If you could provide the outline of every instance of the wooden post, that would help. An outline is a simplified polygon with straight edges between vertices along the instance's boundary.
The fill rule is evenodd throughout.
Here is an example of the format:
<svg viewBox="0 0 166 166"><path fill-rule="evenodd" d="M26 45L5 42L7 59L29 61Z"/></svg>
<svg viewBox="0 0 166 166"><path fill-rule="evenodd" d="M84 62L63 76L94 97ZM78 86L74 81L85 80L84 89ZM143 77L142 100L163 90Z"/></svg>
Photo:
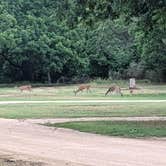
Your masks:
<svg viewBox="0 0 166 166"><path fill-rule="evenodd" d="M47 74L48 84L51 84L52 83L51 76L50 72L48 70Z"/></svg>

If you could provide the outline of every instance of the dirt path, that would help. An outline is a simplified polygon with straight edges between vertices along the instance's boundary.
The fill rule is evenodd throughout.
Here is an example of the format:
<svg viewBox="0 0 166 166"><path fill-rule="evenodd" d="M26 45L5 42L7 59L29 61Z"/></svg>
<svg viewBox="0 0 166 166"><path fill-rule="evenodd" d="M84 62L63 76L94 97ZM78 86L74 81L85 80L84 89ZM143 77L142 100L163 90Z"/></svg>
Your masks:
<svg viewBox="0 0 166 166"><path fill-rule="evenodd" d="M18 104L37 104L52 103L57 103L61 104L62 102L62 104L71 103L166 103L166 100L54 100L52 101L0 101L0 105Z"/></svg>
<svg viewBox="0 0 166 166"><path fill-rule="evenodd" d="M88 117L84 118L64 118L48 119L22 119L18 121L25 121L31 123L37 124L41 123L39 124L50 123L60 123L69 122L86 121L100 121L104 120L119 121L152 121L150 120L157 121L166 121L166 117Z"/></svg>
<svg viewBox="0 0 166 166"><path fill-rule="evenodd" d="M40 122L44 123L44 122L49 120L27 120L23 121L15 120L4 119L0 119L0 154L7 154L18 159L23 159L32 161L36 162L44 162L51 166L87 166L143 166L166 166L166 141L162 140L143 140L133 139L119 138L96 135L95 134L81 133L76 131L65 129L56 129L34 124ZM61 120L59 120L53 120L57 122Z"/></svg>

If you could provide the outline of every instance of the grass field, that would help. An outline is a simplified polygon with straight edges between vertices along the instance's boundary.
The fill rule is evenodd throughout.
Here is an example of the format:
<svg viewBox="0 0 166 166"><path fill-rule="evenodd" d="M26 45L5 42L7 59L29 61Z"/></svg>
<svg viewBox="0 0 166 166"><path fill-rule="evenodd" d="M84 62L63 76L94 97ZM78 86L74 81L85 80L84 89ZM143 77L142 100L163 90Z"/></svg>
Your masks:
<svg viewBox="0 0 166 166"><path fill-rule="evenodd" d="M118 95L112 95L104 96L105 93L107 89L110 85L106 84L97 84L91 83L92 89L91 88L91 93L84 92L80 93L76 96L74 95L73 90L78 89L76 88L80 85L62 86L46 87L42 87L34 88L32 92L23 92L21 93L18 89L13 87L7 88L0 88L0 101L4 101L31 100L70 100L99 99L112 99L110 100L119 99L125 99L129 100L140 99L166 99L166 85L148 85L142 84L138 85L140 88L140 90L135 90L133 95L129 95L129 90L127 90L127 86L125 83L122 87L123 90L122 91L125 95L122 97Z"/></svg>
<svg viewBox="0 0 166 166"><path fill-rule="evenodd" d="M122 117L133 116L166 116L166 103L101 103L89 104L75 103L67 104L68 103L61 104L50 103L46 104L23 104L19 105L15 104L11 105L0 105L0 118L43 118L80 117L113 117L118 116ZM111 82L101 80L97 80L99 81L89 83L92 85L91 93L84 92L80 93L76 96L74 95L73 90L78 88L79 85L64 86L44 87L39 87L33 88L33 92L21 92L16 88L12 87L6 88L0 88L0 101L32 101L36 100L41 101L53 100L51 101L60 100L79 100L77 101L86 100L117 100L115 99L124 100L162 100L166 99L166 85L156 85L141 83L137 85L140 87L140 90L136 90L133 95L129 95L129 90L127 90L128 83L124 81L118 82L116 83L126 90L123 90L124 96L122 97L118 95L109 95L105 97L104 94L109 86L111 85Z"/></svg>
<svg viewBox="0 0 166 166"><path fill-rule="evenodd" d="M156 117L154 116L162 117L166 117L166 102L158 103L150 102L152 103L140 103L136 102L130 103L83 103L56 103L16 104L10 104L0 105L0 118L19 119L23 119L56 118L70 118L93 117ZM92 82L91 84L92 88L90 93L84 92L80 93L76 96L74 95L73 90L77 89L79 85L64 86L44 87L35 87L32 92L21 92L17 89L13 87L4 88L0 88L0 102L7 101L46 101L69 100L75 100L79 101L86 100L153 100L166 100L166 85L156 85L141 83L137 86L141 89L133 91L135 93L131 95L127 89L127 82L120 82L124 96L117 95L113 94L113 95L104 96L107 89L110 85L106 80L106 82L102 82ZM166 121L139 121L141 122L133 121L91 121L86 122L72 122L57 124L48 124L55 127L61 127L75 129L83 132L87 132L105 135L115 136L136 138L143 137L166 137Z"/></svg>
<svg viewBox="0 0 166 166"><path fill-rule="evenodd" d="M138 121L140 122L135 121L133 122L119 121L113 122L115 121L95 121L91 122L71 122L55 124L47 124L45 125L56 127L68 128L77 130L83 132L88 132L98 134L114 136L127 137L133 138L146 137L166 137L166 121Z"/></svg>
<svg viewBox="0 0 166 166"><path fill-rule="evenodd" d="M127 117L132 116L130 117L137 116L166 116L166 103L142 103L144 104L136 103L107 103L103 104L62 104L36 104L8 105L1 105L0 110L0 117L3 118L13 118L17 119L24 118L58 118L71 117L69 118L78 117Z"/></svg>

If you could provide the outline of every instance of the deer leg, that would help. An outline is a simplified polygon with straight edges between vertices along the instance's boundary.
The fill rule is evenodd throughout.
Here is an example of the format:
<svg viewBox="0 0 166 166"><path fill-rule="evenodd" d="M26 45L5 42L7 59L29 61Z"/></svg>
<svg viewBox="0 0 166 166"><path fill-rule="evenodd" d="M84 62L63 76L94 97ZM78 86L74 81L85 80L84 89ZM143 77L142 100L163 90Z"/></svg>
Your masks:
<svg viewBox="0 0 166 166"><path fill-rule="evenodd" d="M76 97L77 91L77 90L72 91L74 92L74 93Z"/></svg>
<svg viewBox="0 0 166 166"><path fill-rule="evenodd" d="M123 95L123 94L121 90L122 89L119 89L119 93L122 97Z"/></svg>
<svg viewBox="0 0 166 166"><path fill-rule="evenodd" d="M77 93L74 91L75 97Z"/></svg>
<svg viewBox="0 0 166 166"><path fill-rule="evenodd" d="M110 91L111 93L111 91L110 87L105 94L105 97Z"/></svg>
<svg viewBox="0 0 166 166"><path fill-rule="evenodd" d="M90 87L89 89L88 87L87 92L91 92Z"/></svg>

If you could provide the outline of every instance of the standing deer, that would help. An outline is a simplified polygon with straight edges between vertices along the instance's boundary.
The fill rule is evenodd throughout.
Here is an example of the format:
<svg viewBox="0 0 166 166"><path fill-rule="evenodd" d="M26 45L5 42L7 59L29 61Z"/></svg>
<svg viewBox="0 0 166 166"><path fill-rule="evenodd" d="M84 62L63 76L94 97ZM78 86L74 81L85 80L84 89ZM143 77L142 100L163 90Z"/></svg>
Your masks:
<svg viewBox="0 0 166 166"><path fill-rule="evenodd" d="M26 91L26 90L31 92L32 90L32 86L30 85L26 85L18 87L21 92Z"/></svg>
<svg viewBox="0 0 166 166"><path fill-rule="evenodd" d="M105 94L105 97L110 91L110 93L114 92L121 95L122 97L123 95L121 91L121 88L119 86L115 85L113 86L111 86L107 91Z"/></svg>
<svg viewBox="0 0 166 166"><path fill-rule="evenodd" d="M75 95L75 97L78 92L82 92L83 90L87 90L87 92L89 92L91 87L91 85L80 85L77 90L74 91Z"/></svg>

